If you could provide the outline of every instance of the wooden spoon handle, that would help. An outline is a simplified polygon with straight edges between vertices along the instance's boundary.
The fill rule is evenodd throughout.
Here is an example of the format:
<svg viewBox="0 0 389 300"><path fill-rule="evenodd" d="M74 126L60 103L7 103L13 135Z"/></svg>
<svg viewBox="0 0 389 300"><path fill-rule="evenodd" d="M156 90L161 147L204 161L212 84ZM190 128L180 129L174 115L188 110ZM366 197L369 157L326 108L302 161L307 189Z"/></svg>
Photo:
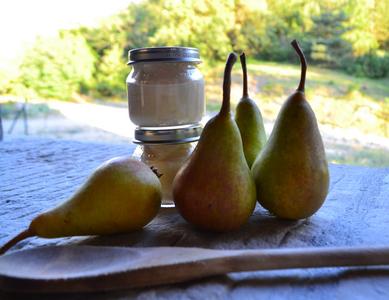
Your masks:
<svg viewBox="0 0 389 300"><path fill-rule="evenodd" d="M212 250L218 252L214 257L206 258L200 258L174 265L169 265L154 267L152 272L155 282L152 284L167 284L186 281L211 276L235 272L284 269L303 268L311 268L349 266L389 265L389 247L369 247L347 248L294 248L254 250ZM142 282L141 278L148 278L149 270L139 270L140 272L134 276L132 283L136 286L144 286L147 282Z"/></svg>
<svg viewBox="0 0 389 300"><path fill-rule="evenodd" d="M369 248L361 247L359 248L308 248L290 249L286 248L282 249L246 250L221 250L198 249L199 254L196 258L190 259L190 257L179 263L168 263L164 265L141 269L127 273L127 283L134 287L139 287L163 284L169 284L234 272L283 269L302 268L315 268L324 267L347 266L386 265L389 263L389 247L377 247ZM178 256L183 249L171 247L171 252ZM152 282L150 279L150 274L152 274Z"/></svg>
<svg viewBox="0 0 389 300"><path fill-rule="evenodd" d="M290 248L254 250L217 250L197 248L169 247L132 248L87 246L53 246L26 250L8 254L0 257L0 289L11 291L36 292L91 292L169 284L233 272L298 268L309 268L343 266L389 265L389 247L329 248L304 248L294 249Z"/></svg>
<svg viewBox="0 0 389 300"><path fill-rule="evenodd" d="M353 266L382 265L389 264L389 247L367 247L345 248L342 247L338 248L306 248L290 249L286 248L280 249L252 250L248 250L244 251L239 255L228 258L228 266L230 266L229 272L257 270L289 269L294 268L317 268L322 267Z"/></svg>

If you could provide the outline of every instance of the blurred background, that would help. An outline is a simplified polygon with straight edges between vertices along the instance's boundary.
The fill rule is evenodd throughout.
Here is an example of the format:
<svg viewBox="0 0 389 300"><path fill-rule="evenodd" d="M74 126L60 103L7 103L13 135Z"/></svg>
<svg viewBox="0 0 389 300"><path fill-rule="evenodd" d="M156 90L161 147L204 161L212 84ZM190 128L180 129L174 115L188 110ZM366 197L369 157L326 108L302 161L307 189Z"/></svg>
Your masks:
<svg viewBox="0 0 389 300"><path fill-rule="evenodd" d="M306 93L318 119L330 162L370 166L389 166L389 0L245 0L228 1L224 0L152 0L146 1L112 0L108 1L72 0L5 0L0 2L0 101L4 141L26 135L114 143L130 143L134 127L128 118L125 79L131 68L126 65L128 49L155 46L189 46L199 48L203 62L200 68L206 79L207 114L211 115L220 109L222 75L226 56L230 51L245 52L248 58L250 96L256 100L262 112L269 133L282 103L298 84L300 72L299 62L289 42L296 38L304 50L309 63L306 88ZM234 69L232 98L235 104L241 96L241 72L238 64Z"/></svg>

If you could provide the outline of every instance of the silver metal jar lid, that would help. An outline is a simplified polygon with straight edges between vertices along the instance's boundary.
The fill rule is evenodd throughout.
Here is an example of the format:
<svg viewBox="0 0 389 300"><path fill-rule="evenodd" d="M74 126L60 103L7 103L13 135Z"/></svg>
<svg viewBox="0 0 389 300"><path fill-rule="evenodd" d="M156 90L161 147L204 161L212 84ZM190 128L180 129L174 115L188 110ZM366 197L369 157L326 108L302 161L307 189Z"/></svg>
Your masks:
<svg viewBox="0 0 389 300"><path fill-rule="evenodd" d="M179 126L161 127L139 127L135 129L135 137L133 142L137 144L172 144L185 143L197 141L200 137L202 131L202 127L200 123L195 124Z"/></svg>
<svg viewBox="0 0 389 300"><path fill-rule="evenodd" d="M199 50L195 48L185 47L152 47L148 48L139 48L133 49L128 52L128 57L129 59L128 64L133 64L139 62L164 61L171 62L190 62L199 63L201 62L200 57Z"/></svg>

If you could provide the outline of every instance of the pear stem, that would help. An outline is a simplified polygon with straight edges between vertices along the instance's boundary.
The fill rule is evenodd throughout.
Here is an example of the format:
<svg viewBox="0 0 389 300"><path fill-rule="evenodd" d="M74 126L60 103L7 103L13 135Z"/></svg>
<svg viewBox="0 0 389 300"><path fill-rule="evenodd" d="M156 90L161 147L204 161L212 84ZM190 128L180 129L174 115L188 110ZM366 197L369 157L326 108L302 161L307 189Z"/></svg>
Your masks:
<svg viewBox="0 0 389 300"><path fill-rule="evenodd" d="M247 74L246 57L244 51L240 56L240 60L242 68L243 74L243 96L244 98L248 98L248 81Z"/></svg>
<svg viewBox="0 0 389 300"><path fill-rule="evenodd" d="M15 245L20 241L25 239L29 237L31 237L35 235L30 229L27 229L21 232L5 244L0 248L0 255L4 254L5 252Z"/></svg>
<svg viewBox="0 0 389 300"><path fill-rule="evenodd" d="M306 75L307 65L306 59L303 52L298 43L297 40L293 40L291 43L291 44L297 53L298 57L299 55L301 66L301 76L299 85L297 89L297 91L304 92L305 88Z"/></svg>
<svg viewBox="0 0 389 300"><path fill-rule="evenodd" d="M229 114L230 112L230 101L231 81L231 74L232 68L237 59L237 55L234 53L230 53L227 60L224 72L223 89L223 100L221 109L219 114L222 115Z"/></svg>

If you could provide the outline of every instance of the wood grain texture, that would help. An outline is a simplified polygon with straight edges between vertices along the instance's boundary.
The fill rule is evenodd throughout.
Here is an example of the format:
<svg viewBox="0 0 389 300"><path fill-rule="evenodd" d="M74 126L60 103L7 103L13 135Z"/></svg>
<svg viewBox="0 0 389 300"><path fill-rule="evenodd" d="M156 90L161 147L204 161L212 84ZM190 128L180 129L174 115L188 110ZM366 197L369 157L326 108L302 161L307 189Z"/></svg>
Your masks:
<svg viewBox="0 0 389 300"><path fill-rule="evenodd" d="M389 168L369 168L338 165L330 165L331 181L329 194L322 208L311 218L296 222L278 220L258 206L249 223L237 232L225 234L213 234L197 231L189 225L172 209L162 209L155 220L141 231L130 234L105 237L71 238L49 240L33 238L20 243L14 250L47 245L76 244L146 247L151 246L167 246L200 247L215 249L248 249L335 246L370 246L389 245ZM8 237L24 229L34 215L53 206L67 198L96 166L110 157L131 153L132 147L39 139L23 139L0 142L0 243L4 243ZM389 299L389 269L385 267L371 267L347 268L269 271L236 273L175 285L87 295L56 295L55 299L196 299L204 299L204 295L211 299L231 298L236 299L332 299ZM0 293L0 299L26 299L22 295ZM53 299L52 296L39 295L28 297L30 299Z"/></svg>
<svg viewBox="0 0 389 300"><path fill-rule="evenodd" d="M5 291L31 293L76 293L98 291L110 291L122 289L152 287L159 285L174 284L217 275L222 275L233 272L305 268L337 267L342 266L389 266L389 247L335 247L293 248L246 250L220 250L186 247L146 247L142 248L126 247L88 246L82 245L74 246L50 246L24 250L0 256L0 289Z"/></svg>

